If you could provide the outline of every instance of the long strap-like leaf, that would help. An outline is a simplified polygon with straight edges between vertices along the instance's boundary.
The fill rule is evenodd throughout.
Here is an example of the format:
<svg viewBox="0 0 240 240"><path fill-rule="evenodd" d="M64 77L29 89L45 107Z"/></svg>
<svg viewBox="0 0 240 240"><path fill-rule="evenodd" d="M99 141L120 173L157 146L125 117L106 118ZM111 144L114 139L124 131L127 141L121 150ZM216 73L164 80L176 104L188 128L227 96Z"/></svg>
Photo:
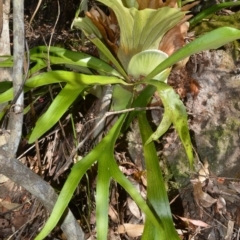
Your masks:
<svg viewBox="0 0 240 240"><path fill-rule="evenodd" d="M147 181L148 185L147 190L147 199L150 206L154 210L156 214L159 218L164 231L159 232L152 223L147 217L146 220L144 231L142 239L145 240L160 240L179 240L179 238L173 224L171 212L167 194L164 181L162 175L156 150L153 141L149 144L143 146L145 161L147 172ZM149 125L145 111L138 114L139 127L143 143L145 143L152 133L152 129Z"/></svg>

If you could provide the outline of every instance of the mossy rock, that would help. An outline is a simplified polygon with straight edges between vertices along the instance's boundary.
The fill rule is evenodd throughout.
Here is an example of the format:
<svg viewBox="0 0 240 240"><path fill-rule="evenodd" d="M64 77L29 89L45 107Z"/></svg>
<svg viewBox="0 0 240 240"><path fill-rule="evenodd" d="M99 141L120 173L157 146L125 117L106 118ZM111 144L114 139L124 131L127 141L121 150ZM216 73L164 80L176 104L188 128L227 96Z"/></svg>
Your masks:
<svg viewBox="0 0 240 240"><path fill-rule="evenodd" d="M195 35L198 36L218 28L220 27L224 27L226 26L238 29L240 29L240 11L236 13L231 15L218 15L214 14L212 15L207 19L200 21L202 22L195 27L194 26ZM240 55L239 51L240 47L240 41L238 40L233 42L226 45L225 48L227 51L232 52L235 61L239 61L240 59Z"/></svg>
<svg viewBox="0 0 240 240"><path fill-rule="evenodd" d="M216 50L214 51L208 51L199 56L198 63L204 65L202 72L195 72L190 73L194 79L198 81L201 87L199 94L195 99L189 97L186 104L191 118L189 125L191 129L194 144L197 152L201 160L207 159L209 163L211 172L219 176L235 178L239 178L240 158L240 103L239 99L240 93L240 75L236 73L233 57L223 50ZM186 155L181 145L179 140L175 140L170 146L168 150L169 154L167 157L169 164L175 173L175 178L181 181L184 173L188 174ZM193 65L188 68L193 70ZM190 177L188 175L186 179Z"/></svg>

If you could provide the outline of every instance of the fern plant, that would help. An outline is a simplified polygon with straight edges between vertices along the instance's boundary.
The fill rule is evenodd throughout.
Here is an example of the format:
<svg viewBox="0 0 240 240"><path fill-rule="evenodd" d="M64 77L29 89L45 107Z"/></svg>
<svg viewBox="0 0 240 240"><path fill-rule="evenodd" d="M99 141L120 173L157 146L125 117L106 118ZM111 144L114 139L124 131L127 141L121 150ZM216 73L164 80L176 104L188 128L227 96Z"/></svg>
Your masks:
<svg viewBox="0 0 240 240"><path fill-rule="evenodd" d="M106 135L92 151L74 165L61 191L57 202L46 224L36 239L44 239L58 222L67 207L80 180L93 163L98 162L98 168L96 202L97 234L98 239L107 239L109 186L112 179L119 183L128 193L146 215L146 220L142 239L180 239L173 224L169 203L155 147L153 141L159 139L173 124L184 146L191 168L193 164L193 152L187 122L187 114L184 105L175 92L166 82L173 65L197 52L209 49L215 49L229 42L240 38L240 30L226 27L217 29L200 37L185 45L184 39L188 29L188 21L187 11L195 4L190 1L183 2L174 0L164 1L145 1L98 0L110 8L108 16L97 7L86 13L84 18L76 17L73 22L73 27L81 29L92 43L98 48L99 58L80 52L74 52L60 48L52 47L38 47L31 50L31 61L35 64L30 71L31 76L26 82L25 91L45 85L63 82L64 86L45 113L38 120L29 138L29 143L34 142L54 125L63 115L79 95L85 95L93 87L112 85L113 90L111 110L121 110L139 107L146 107L155 92L159 95L164 107L163 119L154 133L147 120L145 111L126 113L122 113L116 122ZM128 126L135 117L137 117L143 144L143 148L147 174L147 202L143 199L134 187L118 168L114 155L114 146L122 130ZM39 70L46 68L50 64L59 64L64 65L68 68L74 68L76 72L70 71L50 71L35 75ZM0 95L0 103L12 100L13 89L1 83L4 87L9 89ZM99 90L98 96L102 97Z"/></svg>

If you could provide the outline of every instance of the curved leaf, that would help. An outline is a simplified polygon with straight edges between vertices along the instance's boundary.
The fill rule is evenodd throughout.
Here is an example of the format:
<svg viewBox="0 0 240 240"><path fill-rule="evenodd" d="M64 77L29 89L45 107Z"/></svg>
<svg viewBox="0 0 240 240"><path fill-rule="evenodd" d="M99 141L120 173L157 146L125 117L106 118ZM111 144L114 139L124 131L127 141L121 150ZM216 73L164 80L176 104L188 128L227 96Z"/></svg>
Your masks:
<svg viewBox="0 0 240 240"><path fill-rule="evenodd" d="M64 71L58 70L60 71L53 71L40 74L34 77L30 78L26 81L25 86L32 88L40 87L40 86L61 82L65 82L69 84L74 85L77 87L79 85L93 85L98 84L102 85L109 84L115 84L120 83L118 84L128 85L121 79L113 76L89 75L73 72L68 71Z"/></svg>
<svg viewBox="0 0 240 240"><path fill-rule="evenodd" d="M77 28L82 30L89 39L108 60L113 63L116 68L125 78L126 79L128 79L128 77L126 73L119 62L118 61L113 55L111 52L102 41L102 37L101 34L97 28L93 23L88 17L84 17L86 18L75 18L73 22L73 26Z"/></svg>
<svg viewBox="0 0 240 240"><path fill-rule="evenodd" d="M156 88L154 86L150 85L143 89L143 90L137 97L133 102L131 107L135 108L138 107L146 107L155 91L156 91ZM138 113L137 111L133 111L129 113L127 118L125 122L122 130L123 132L126 131L130 124L137 115Z"/></svg>
<svg viewBox="0 0 240 240"><path fill-rule="evenodd" d="M229 42L233 41L237 39L240 39L240 30L228 27L222 27L217 29L203 35L191 42L186 45L173 54L168 58L156 67L145 79L145 80L149 80L167 68L172 66L181 60L192 55L201 51L212 49L216 49L220 47Z"/></svg>
<svg viewBox="0 0 240 240"><path fill-rule="evenodd" d="M0 93L2 93L8 90L12 87L12 82L8 81L4 81L0 82Z"/></svg>
<svg viewBox="0 0 240 240"><path fill-rule="evenodd" d="M113 92L112 97L111 110L113 111L117 111L121 110L126 109L127 104L129 103L129 99L132 97L132 93L129 89L125 89L122 85L117 84L113 86Z"/></svg>
<svg viewBox="0 0 240 240"><path fill-rule="evenodd" d="M126 80L128 80L128 76L123 68L119 62L112 54L99 38L97 38L93 35L92 34L89 38L92 42L99 50L100 52L104 54L104 55L116 68L122 75L123 76L124 76Z"/></svg>
<svg viewBox="0 0 240 240"><path fill-rule="evenodd" d="M151 140L151 139L155 139L159 138L164 131L166 131L166 126L171 124L172 122L176 129L179 136L181 140L187 154L190 164L191 168L193 165L193 156L191 140L188 127L187 118L187 114L185 106L179 98L179 97L172 88L172 87L162 82L161 82L154 80L149 80L151 81L146 81L144 82L152 85L156 87L160 97L164 106L164 116L163 121L165 122L161 122L160 125L155 133L151 135L151 136L147 141L148 144ZM166 120L169 119L171 123L167 124Z"/></svg>
<svg viewBox="0 0 240 240"><path fill-rule="evenodd" d="M172 123L170 116L169 117L168 112L165 111L163 115L162 121L161 122L157 129L149 138L146 142L145 144L148 144L153 141L157 140L168 130Z"/></svg>
<svg viewBox="0 0 240 240"><path fill-rule="evenodd" d="M79 182L85 173L96 160L100 162L101 173L105 173L103 172L106 171L106 166L109 169L111 176L117 180L126 190L136 202L146 215L152 222L159 232L160 231L164 230L155 216L141 196L136 189L130 182L123 174L119 169L114 158L114 149L116 140L119 136L122 125L125 120L126 114L123 114L117 121L109 132L99 144L86 156L74 165L71 172L66 181L61 192L52 212L43 229L36 238L36 240L44 239L56 225L60 219L68 205L75 190L79 183ZM105 205L108 197L105 188L104 189L105 194L99 197L101 198ZM108 175L101 183L106 183L108 178L109 174ZM103 233L103 236L108 233ZM105 221L104 228L105 228L106 223ZM99 195L102 193L99 191Z"/></svg>
<svg viewBox="0 0 240 240"><path fill-rule="evenodd" d="M122 125L126 115L122 115L114 125L107 135L104 138L92 151L74 165L61 191L57 201L55 205L51 214L44 227L35 240L40 240L45 238L56 225L60 219L68 205L79 182L88 169L92 166L91 165L102 157L104 152L104 156L105 158L107 153L107 159L111 162L113 156L113 152L112 152L114 148L115 142L118 136Z"/></svg>
<svg viewBox="0 0 240 240"><path fill-rule="evenodd" d="M65 82L69 84L73 85L77 88L82 85L93 85L97 84L101 85L110 84L115 84L120 83L118 84L128 85L124 81L116 77L112 76L106 76L94 75L94 76L77 73L73 72L65 71L53 71L49 72L43 73L28 79L25 84L24 91L25 92L29 91L30 89L35 88L42 86L61 82ZM3 103L12 100L13 96L13 89L11 88L6 91L0 94L0 103Z"/></svg>
<svg viewBox="0 0 240 240"><path fill-rule="evenodd" d="M155 49L150 49L152 50L146 50L139 53L138 53L132 57L129 63L127 72L132 76L133 76L135 81L136 80L142 78L142 77L147 75L151 72L162 62L169 57L168 56L167 54L159 50ZM155 76L154 75L154 79L164 81L164 83L167 79L168 78L162 79L162 74L163 76L164 72L162 72Z"/></svg>
<svg viewBox="0 0 240 240"><path fill-rule="evenodd" d="M55 71L51 72L47 72L32 78L27 81L26 85L29 87L34 87L44 85L48 82L57 82L66 81L67 83L65 87L61 90L48 109L38 120L34 129L33 130L29 139L29 143L33 142L41 136L53 126L60 119L70 106L84 89L88 86L97 84L101 85L121 83L125 84L121 79L114 77L85 75L71 72L61 71Z"/></svg>
<svg viewBox="0 0 240 240"><path fill-rule="evenodd" d="M52 230L57 224L63 214L69 203L80 181L86 172L97 159L97 154L93 152L89 154L74 165L61 191L57 201L49 218L46 223L44 227L34 240L41 240L45 238Z"/></svg>
<svg viewBox="0 0 240 240"><path fill-rule="evenodd" d="M92 56L88 54L80 52L74 52L69 50L63 49L65 48L51 47L49 49L49 60L48 58L48 47L44 46L42 46L31 49L30 54L31 61L36 62L38 63L31 69L30 70L30 74L32 74L37 71L38 71L43 68L48 66L48 60L50 65L51 64L60 64L84 67L93 69L103 74L114 75L112 76L123 77L116 70L107 63L100 59Z"/></svg>
<svg viewBox="0 0 240 240"><path fill-rule="evenodd" d="M7 102L13 99L13 89L11 86L11 88L0 94L0 104L3 103ZM30 88L24 87L24 92L26 92L30 90Z"/></svg>

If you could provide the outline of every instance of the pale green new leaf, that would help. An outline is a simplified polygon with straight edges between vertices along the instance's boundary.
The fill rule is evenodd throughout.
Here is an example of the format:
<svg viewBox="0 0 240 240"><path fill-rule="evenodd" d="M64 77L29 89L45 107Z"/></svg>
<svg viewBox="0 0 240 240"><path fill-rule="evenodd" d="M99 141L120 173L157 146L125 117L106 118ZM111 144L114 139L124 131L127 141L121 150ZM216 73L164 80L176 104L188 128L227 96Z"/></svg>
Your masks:
<svg viewBox="0 0 240 240"><path fill-rule="evenodd" d="M196 53L206 50L212 49L216 49L222 46L227 43L231 42L235 40L240 39L240 30L235 29L235 28L226 27L222 27L217 29L203 35L191 42L186 45L173 54L168 58L156 67L145 79L148 80L152 79L155 76L167 68L172 66L181 60L182 60Z"/></svg>
<svg viewBox="0 0 240 240"><path fill-rule="evenodd" d="M129 63L127 72L132 76L135 80L147 75L151 72L162 62L169 57L168 56L167 54L161 51L156 49L151 49L153 50L146 50L139 53L138 53L132 57ZM154 79L163 81L165 82L166 81L168 76L162 72L155 76L154 75ZM161 77L164 75L166 78ZM168 73L170 73L169 70Z"/></svg>
<svg viewBox="0 0 240 240"><path fill-rule="evenodd" d="M140 11L135 8L128 8L124 7L121 0L109 1L111 0L97 0L104 4L113 9L113 10L116 15L121 32L119 49L117 54L120 61L125 69L127 69L128 64L132 56L141 51L151 49L157 49L158 45L165 33L179 23L184 16L186 14L179 9L166 7L160 8L156 10L154 9L145 9Z"/></svg>

